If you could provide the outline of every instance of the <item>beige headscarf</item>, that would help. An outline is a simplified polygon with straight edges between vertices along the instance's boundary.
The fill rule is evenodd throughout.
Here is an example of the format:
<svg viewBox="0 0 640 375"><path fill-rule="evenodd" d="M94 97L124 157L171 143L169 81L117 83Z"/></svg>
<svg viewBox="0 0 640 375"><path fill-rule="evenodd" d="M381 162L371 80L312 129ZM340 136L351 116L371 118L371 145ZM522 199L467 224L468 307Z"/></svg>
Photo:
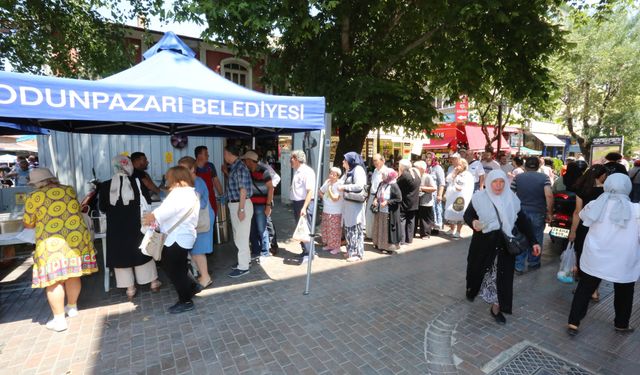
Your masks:
<svg viewBox="0 0 640 375"><path fill-rule="evenodd" d="M122 198L123 205L128 205L130 201L134 200L134 193L129 178L133 172L133 166L130 157L119 155L112 159L112 166L114 170L114 174L111 180L110 189L110 205L115 206L119 198Z"/></svg>

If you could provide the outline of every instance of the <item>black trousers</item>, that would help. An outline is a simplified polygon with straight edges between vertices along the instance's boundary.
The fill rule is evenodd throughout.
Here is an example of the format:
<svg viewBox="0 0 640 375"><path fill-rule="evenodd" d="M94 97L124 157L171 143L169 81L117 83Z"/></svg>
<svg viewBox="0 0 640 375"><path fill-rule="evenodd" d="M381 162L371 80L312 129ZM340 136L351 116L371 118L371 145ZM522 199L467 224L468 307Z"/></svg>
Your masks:
<svg viewBox="0 0 640 375"><path fill-rule="evenodd" d="M176 290L180 302L190 302L196 290L196 282L188 276L188 249L181 248L177 242L169 247L165 246L162 253L161 267L166 274Z"/></svg>
<svg viewBox="0 0 640 375"><path fill-rule="evenodd" d="M412 243L414 235L415 225L415 218L418 211L416 210L406 211L400 210L400 224L401 234L400 243Z"/></svg>
<svg viewBox="0 0 640 375"><path fill-rule="evenodd" d="M568 321L569 324L579 326L580 322L586 315L590 299L596 289L601 281L601 279L583 272L582 273L574 295ZM615 313L614 326L618 328L628 328L632 310L635 282L630 283L614 283L614 309Z"/></svg>
<svg viewBox="0 0 640 375"><path fill-rule="evenodd" d="M429 236L434 225L435 220L433 207L429 206L419 206L417 214L416 227L416 231L419 235L421 237Z"/></svg>

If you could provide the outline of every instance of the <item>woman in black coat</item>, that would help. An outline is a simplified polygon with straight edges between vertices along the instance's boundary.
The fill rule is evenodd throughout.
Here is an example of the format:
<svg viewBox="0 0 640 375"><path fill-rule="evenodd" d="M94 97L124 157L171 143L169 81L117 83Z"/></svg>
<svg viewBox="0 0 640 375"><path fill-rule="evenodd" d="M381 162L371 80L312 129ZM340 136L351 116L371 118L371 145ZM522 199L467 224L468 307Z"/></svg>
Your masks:
<svg viewBox="0 0 640 375"><path fill-rule="evenodd" d="M143 237L141 230L141 199L145 199L142 195L137 181L132 175L133 167L129 158L125 156L115 156L112 161L115 174L112 179L99 184L99 209L107 215L107 253L106 257L107 267L113 268L118 288L126 288L127 297L131 300L136 293L135 281L142 285L150 283L152 291L157 291L161 284L158 279L157 270L155 262L151 257L143 255L139 247Z"/></svg>
<svg viewBox="0 0 640 375"><path fill-rule="evenodd" d="M396 182L397 172L391 169L385 169L382 173L382 181L379 186L372 204L378 211L375 216L373 231L373 245L383 252L391 253L397 251L401 240L400 223L400 206L402 202L402 194Z"/></svg>
<svg viewBox="0 0 640 375"><path fill-rule="evenodd" d="M479 293L486 302L491 304L490 313L498 324L506 324L506 319L502 313L512 314L513 283L515 256L508 253L505 247L504 238L505 233L511 235L515 226L533 245L533 252L536 256L540 254L541 249L535 238L529 221L520 209L520 202L516 195L507 187L508 179L505 173L501 170L493 170L487 176L485 183L486 189L476 192L464 214L464 222L474 230L469 249L466 279L467 283L466 298L472 302Z"/></svg>

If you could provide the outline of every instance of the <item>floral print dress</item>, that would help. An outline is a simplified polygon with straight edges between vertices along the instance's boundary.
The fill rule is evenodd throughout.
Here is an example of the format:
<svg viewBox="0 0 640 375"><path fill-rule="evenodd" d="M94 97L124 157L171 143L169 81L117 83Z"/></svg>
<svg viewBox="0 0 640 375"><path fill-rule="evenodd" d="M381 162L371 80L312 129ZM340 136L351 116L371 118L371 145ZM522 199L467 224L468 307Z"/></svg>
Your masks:
<svg viewBox="0 0 640 375"><path fill-rule="evenodd" d="M90 234L80 212L80 206L73 188L69 186L59 185L49 185L35 191L27 197L25 204L24 225L30 227L34 227L36 243L32 282L32 288L44 288L73 277L77 277L90 274L98 271L94 246Z"/></svg>

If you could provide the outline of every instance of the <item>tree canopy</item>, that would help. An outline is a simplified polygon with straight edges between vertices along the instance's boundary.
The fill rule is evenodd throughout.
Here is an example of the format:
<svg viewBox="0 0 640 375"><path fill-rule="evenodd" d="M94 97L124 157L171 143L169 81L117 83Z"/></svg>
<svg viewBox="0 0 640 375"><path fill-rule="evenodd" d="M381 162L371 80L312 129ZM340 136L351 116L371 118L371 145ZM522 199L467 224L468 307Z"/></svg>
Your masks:
<svg viewBox="0 0 640 375"><path fill-rule="evenodd" d="M552 53L562 47L562 32L552 21L551 14L561 2L556 0L508 1L501 0L449 1L442 0L428 1L313 0L309 1L268 0L234 1L179 0L175 3L177 19L190 20L204 16L208 25L206 33L209 38L235 46L240 54L267 58L266 79L278 93L321 95L327 98L327 110L332 113L341 136L337 154L360 149L369 130L377 127L390 128L400 126L416 132L430 128L437 114L432 104L434 95L441 92L452 98L464 92L472 97L487 94L487 81L514 101L545 99L550 81L546 65Z"/></svg>
<svg viewBox="0 0 640 375"><path fill-rule="evenodd" d="M625 7L617 7L604 17L599 18L587 17L567 17L567 29L571 31L567 38L573 47L553 60L550 64L557 87L554 104L559 114L559 118L566 126L586 154L589 153L592 138L600 136L625 135L626 151L640 144L637 135L640 130L640 94L638 90L640 83L640 26L638 14L629 12Z"/></svg>

